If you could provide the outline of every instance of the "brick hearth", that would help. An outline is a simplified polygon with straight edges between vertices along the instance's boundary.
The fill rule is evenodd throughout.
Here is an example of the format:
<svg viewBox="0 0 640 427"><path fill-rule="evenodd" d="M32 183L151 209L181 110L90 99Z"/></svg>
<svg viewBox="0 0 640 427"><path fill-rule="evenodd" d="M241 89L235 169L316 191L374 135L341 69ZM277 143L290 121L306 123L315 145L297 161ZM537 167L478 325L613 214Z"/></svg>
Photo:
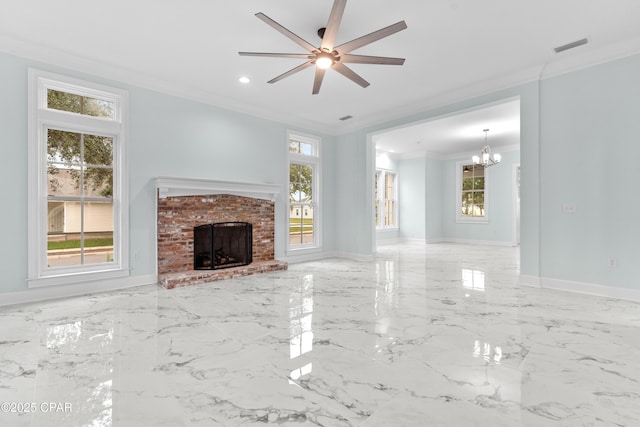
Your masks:
<svg viewBox="0 0 640 427"><path fill-rule="evenodd" d="M217 195L164 197L158 197L158 271L159 281L164 287L169 288L197 284L243 276L287 269L287 263L275 259L274 217L275 213L273 201L227 194L215 194ZM250 222L253 228L253 261L251 265L217 270L193 270L193 227L205 224L232 221Z"/></svg>

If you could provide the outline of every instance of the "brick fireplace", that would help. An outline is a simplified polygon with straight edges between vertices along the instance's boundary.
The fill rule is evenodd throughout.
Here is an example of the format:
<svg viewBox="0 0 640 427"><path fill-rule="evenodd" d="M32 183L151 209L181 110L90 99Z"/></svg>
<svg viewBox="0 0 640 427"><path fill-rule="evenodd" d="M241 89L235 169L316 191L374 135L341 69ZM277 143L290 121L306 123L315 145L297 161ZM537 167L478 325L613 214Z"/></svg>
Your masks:
<svg viewBox="0 0 640 427"><path fill-rule="evenodd" d="M158 280L166 288L171 288L203 283L255 274L287 269L287 263L275 259L275 238L274 234L275 198L279 192L278 187L272 185L175 178L155 178L157 193L157 236ZM248 265L217 270L194 270L194 227L208 224L225 222L246 222L252 224L252 262Z"/></svg>

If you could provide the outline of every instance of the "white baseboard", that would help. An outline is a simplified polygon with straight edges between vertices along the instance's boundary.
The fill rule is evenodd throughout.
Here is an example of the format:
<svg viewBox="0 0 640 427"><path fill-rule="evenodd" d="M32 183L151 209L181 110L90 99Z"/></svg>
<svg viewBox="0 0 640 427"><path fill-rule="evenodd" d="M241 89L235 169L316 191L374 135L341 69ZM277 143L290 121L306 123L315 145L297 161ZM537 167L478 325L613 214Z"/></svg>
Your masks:
<svg viewBox="0 0 640 427"><path fill-rule="evenodd" d="M557 290L576 293L635 302L640 302L640 290L617 287L581 282L532 276L520 275L520 285L547 289Z"/></svg>
<svg viewBox="0 0 640 427"><path fill-rule="evenodd" d="M512 247L513 246L512 242L508 241L502 241L480 240L461 239L455 238L443 238L438 241L440 242L455 243L470 244L479 245L502 246Z"/></svg>
<svg viewBox="0 0 640 427"><path fill-rule="evenodd" d="M519 277L519 284L523 286L539 288L541 287L540 279L538 276L522 275L522 273Z"/></svg>
<svg viewBox="0 0 640 427"><path fill-rule="evenodd" d="M392 239L388 239L376 240L376 246L380 246L397 244L408 243L425 243L425 239L415 238L396 238Z"/></svg>
<svg viewBox="0 0 640 427"><path fill-rule="evenodd" d="M322 259L329 258L333 256L330 252L319 251L315 252L301 254L297 255L291 255L284 257L279 257L278 259L286 262L290 264L300 263L304 262L321 260Z"/></svg>
<svg viewBox="0 0 640 427"><path fill-rule="evenodd" d="M333 257L349 259L357 261L373 261L375 258L374 254L364 254L349 252L343 252L335 251L331 253Z"/></svg>
<svg viewBox="0 0 640 427"><path fill-rule="evenodd" d="M77 296L111 291L158 283L157 275L142 275L140 276L131 276L127 278L95 281L66 285L34 288L24 291L10 292L0 294L0 306L12 305Z"/></svg>
<svg viewBox="0 0 640 427"><path fill-rule="evenodd" d="M425 240L425 242L428 244L432 244L441 243L445 242L445 239L443 238L430 238Z"/></svg>
<svg viewBox="0 0 640 427"><path fill-rule="evenodd" d="M305 262L312 261L316 261L324 259L333 258L341 258L350 259L358 261L370 261L374 260L374 255L361 254L349 252L329 251L312 253L302 255L298 255L281 258L282 260L292 264Z"/></svg>

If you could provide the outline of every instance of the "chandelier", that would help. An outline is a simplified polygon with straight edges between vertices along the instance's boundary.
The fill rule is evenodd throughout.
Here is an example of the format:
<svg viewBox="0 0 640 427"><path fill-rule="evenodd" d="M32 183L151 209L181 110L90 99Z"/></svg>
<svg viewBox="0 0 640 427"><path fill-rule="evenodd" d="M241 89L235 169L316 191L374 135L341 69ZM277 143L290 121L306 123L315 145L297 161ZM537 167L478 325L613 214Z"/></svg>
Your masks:
<svg viewBox="0 0 640 427"><path fill-rule="evenodd" d="M501 155L497 153L491 154L491 150L487 142L487 136L489 129L484 129L485 135L485 142L481 152L481 156L475 155L472 158L473 163L477 165L481 164L485 167L487 167L500 163L501 159Z"/></svg>

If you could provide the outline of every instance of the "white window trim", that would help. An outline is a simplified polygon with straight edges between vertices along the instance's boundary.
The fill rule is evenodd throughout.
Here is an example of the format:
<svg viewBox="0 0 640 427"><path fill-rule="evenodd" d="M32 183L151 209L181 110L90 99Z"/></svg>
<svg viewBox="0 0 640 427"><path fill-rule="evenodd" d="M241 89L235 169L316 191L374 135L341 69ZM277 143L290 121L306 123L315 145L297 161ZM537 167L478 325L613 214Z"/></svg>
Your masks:
<svg viewBox="0 0 640 427"><path fill-rule="evenodd" d="M128 92L123 90L30 68L28 72L28 247L28 286L32 288L75 283L129 276L128 172L126 151L128 135ZM113 169L114 241L114 261L110 263L51 269L47 268L47 201L46 140L44 132L50 127L76 132L91 132L114 137ZM46 95L49 88L111 101L115 104L115 117L112 119L84 116L69 112L48 109Z"/></svg>
<svg viewBox="0 0 640 427"><path fill-rule="evenodd" d="M321 142L321 138L313 135L287 130L285 147L287 157L286 180L286 234L286 250L287 254L300 254L306 252L314 252L322 249L322 224L321 175L322 163ZM290 177L289 170L291 162L301 164L312 165L314 173L313 177L314 207L314 242L306 244L296 245L291 246L289 230L290 218L290 206L289 199ZM290 152L289 149L289 140L294 139L307 143L312 144L314 152L313 156Z"/></svg>
<svg viewBox="0 0 640 427"><path fill-rule="evenodd" d="M461 215L462 195L462 181L463 167L466 165L470 166L475 164L470 160L456 161L456 223L466 223L485 224L489 223L489 217L490 209L489 196L491 184L490 183L490 175L489 168L485 168L484 174L485 178L484 199L484 217L469 217Z"/></svg>
<svg viewBox="0 0 640 427"><path fill-rule="evenodd" d="M394 213L395 225L384 225L384 198L379 199L378 210L378 216L380 224L376 228L376 230L380 231L399 230L399 218L398 214L399 204L398 196L399 198L398 188L399 174L397 171L388 169L380 168L376 168L376 173L381 172L383 173L382 177L386 174L392 174L395 176L393 189L395 198L394 209ZM381 187L381 183L384 188L384 178L381 178L377 184L379 189Z"/></svg>

